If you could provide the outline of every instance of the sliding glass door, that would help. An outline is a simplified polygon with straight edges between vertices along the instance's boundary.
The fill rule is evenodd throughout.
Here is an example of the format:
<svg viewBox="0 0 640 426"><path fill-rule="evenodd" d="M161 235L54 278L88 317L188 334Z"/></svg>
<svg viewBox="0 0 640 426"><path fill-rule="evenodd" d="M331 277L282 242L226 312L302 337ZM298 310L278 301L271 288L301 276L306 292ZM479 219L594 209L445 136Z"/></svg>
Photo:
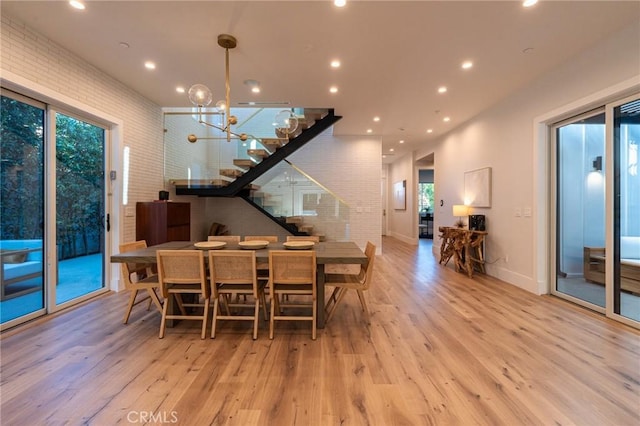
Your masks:
<svg viewBox="0 0 640 426"><path fill-rule="evenodd" d="M55 289L55 302L56 306L92 293L104 287L104 254L105 229L107 218L105 211L105 130L99 126L56 111L55 122L56 177L55 181L57 277Z"/></svg>
<svg viewBox="0 0 640 426"><path fill-rule="evenodd" d="M553 294L587 307L634 326L640 326L640 176L638 168L638 146L640 142L640 96L635 95L553 125L554 157L552 163L555 193L555 207L552 212L555 225L553 250L555 259Z"/></svg>
<svg viewBox="0 0 640 426"><path fill-rule="evenodd" d="M600 311L604 312L606 295L604 268L594 263L589 263L587 252L597 255L604 254L606 228L605 223L605 114L603 108L555 125L556 154L556 259L555 290L562 295Z"/></svg>
<svg viewBox="0 0 640 426"><path fill-rule="evenodd" d="M613 313L634 321L640 321L640 176L638 168L638 147L640 143L640 97L634 97L623 100L621 105L613 106L613 143L614 169L613 202L614 206L613 231L613 254L611 258L613 265L613 300L612 307Z"/></svg>
<svg viewBox="0 0 640 426"><path fill-rule="evenodd" d="M0 329L8 328L48 312L52 312L83 300L106 290L105 264L106 240L109 219L106 201L105 155L108 137L106 129L84 119L57 111L51 106L3 89L1 95L2 109L0 135L1 140L0 241Z"/></svg>

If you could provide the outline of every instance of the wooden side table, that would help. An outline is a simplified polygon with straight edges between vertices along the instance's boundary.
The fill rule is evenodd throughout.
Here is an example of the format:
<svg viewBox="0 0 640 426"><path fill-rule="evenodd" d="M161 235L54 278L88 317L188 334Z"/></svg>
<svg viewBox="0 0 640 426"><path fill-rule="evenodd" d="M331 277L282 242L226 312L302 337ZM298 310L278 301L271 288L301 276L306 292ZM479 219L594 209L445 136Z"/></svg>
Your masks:
<svg viewBox="0 0 640 426"><path fill-rule="evenodd" d="M468 276L472 278L475 268L484 273L485 271L484 262L484 238L489 234L485 231L470 230L465 228L447 227L439 227L440 237L442 239L439 263L446 265L452 257L457 271L466 271Z"/></svg>

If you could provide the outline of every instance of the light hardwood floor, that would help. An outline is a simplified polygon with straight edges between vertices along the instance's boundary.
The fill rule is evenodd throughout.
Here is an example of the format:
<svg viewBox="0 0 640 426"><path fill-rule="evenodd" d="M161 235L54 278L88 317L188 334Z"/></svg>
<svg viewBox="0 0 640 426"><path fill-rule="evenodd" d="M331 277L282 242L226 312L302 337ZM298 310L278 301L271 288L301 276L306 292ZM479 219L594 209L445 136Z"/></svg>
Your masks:
<svg viewBox="0 0 640 426"><path fill-rule="evenodd" d="M376 260L373 284L367 296L372 316L370 326L364 325L356 295L350 293L316 341L311 341L308 324L279 323L274 340L269 340L267 322L262 322L258 341L251 340L251 324L221 323L215 340L202 340L197 326L182 324L168 330L165 339L157 339L160 315L154 310L135 309L128 326L120 322L128 299L125 293L107 295L68 311L3 334L1 340L1 425L74 425L157 424L202 425L597 425L631 426L640 424L640 332L550 296L535 296L487 276L477 275L473 279L437 264L428 246L414 247L385 237L382 254Z"/></svg>

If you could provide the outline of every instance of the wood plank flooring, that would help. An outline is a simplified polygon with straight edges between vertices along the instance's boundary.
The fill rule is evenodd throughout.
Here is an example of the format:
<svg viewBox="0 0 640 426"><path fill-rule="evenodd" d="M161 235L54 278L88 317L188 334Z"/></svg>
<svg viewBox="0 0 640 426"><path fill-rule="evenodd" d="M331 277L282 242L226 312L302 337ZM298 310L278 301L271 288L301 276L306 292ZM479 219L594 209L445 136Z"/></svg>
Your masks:
<svg viewBox="0 0 640 426"><path fill-rule="evenodd" d="M382 254L376 260L373 284L366 296L372 316L370 327L363 323L356 294L348 294L316 341L311 340L308 324L285 322L276 326L275 340L268 340L268 324L262 321L258 341L251 340L251 324L221 322L216 339L200 340L197 324L181 324L167 331L165 339L157 339L160 315L137 305L127 326L120 323L127 302L127 293L109 294L71 310L4 333L1 337L0 424L5 425L99 425L134 424L223 425L596 425L630 426L640 424L640 332L550 296L536 296L479 273L473 279L437 264L428 246L412 246L384 237Z"/></svg>

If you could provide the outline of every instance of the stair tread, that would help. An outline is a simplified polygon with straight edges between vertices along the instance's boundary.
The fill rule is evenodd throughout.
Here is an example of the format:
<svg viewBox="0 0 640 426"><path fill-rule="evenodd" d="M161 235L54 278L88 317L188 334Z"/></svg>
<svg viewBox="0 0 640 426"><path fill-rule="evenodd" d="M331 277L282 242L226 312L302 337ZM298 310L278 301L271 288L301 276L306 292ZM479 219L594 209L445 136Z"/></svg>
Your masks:
<svg viewBox="0 0 640 426"><path fill-rule="evenodd" d="M266 138L261 140L262 145L271 153L273 153L279 148L280 148L286 144L286 141L276 138Z"/></svg>
<svg viewBox="0 0 640 426"><path fill-rule="evenodd" d="M255 166L256 165L255 161L254 161L250 159L233 159L233 164L238 167L245 168L251 168Z"/></svg>
<svg viewBox="0 0 640 426"><path fill-rule="evenodd" d="M241 176L245 173L241 170L235 169L220 169L219 174L226 177L236 178Z"/></svg>
<svg viewBox="0 0 640 426"><path fill-rule="evenodd" d="M248 151L247 149L247 154L255 158L262 159L266 158L271 154L265 149L249 149Z"/></svg>
<svg viewBox="0 0 640 426"><path fill-rule="evenodd" d="M217 186L226 186L230 184L231 182L227 180L223 179L212 179L211 182L212 185Z"/></svg>

